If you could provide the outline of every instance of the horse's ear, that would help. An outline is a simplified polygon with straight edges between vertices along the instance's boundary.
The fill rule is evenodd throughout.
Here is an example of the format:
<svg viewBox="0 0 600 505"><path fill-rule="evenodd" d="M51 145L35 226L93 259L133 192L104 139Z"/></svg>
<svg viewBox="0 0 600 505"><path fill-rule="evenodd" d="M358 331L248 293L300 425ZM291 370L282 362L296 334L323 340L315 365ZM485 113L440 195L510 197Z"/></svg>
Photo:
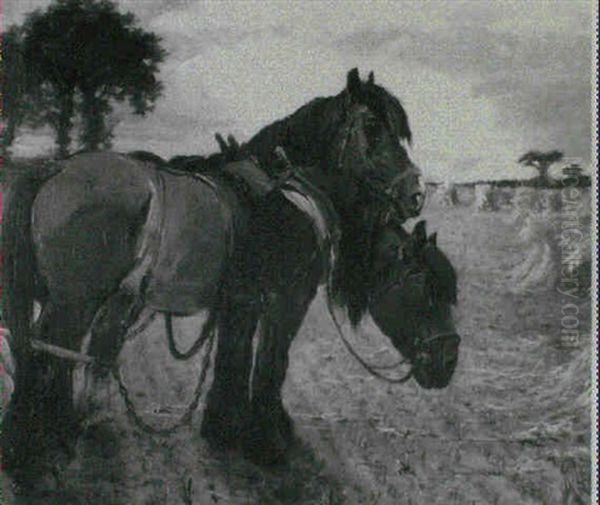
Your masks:
<svg viewBox="0 0 600 505"><path fill-rule="evenodd" d="M215 135L215 138L218 144L222 154L227 154L228 150L228 146L221 134L217 132Z"/></svg>
<svg viewBox="0 0 600 505"><path fill-rule="evenodd" d="M415 239L417 245L422 246L427 242L426 225L426 221L421 219L415 226L413 232L413 236Z"/></svg>
<svg viewBox="0 0 600 505"><path fill-rule="evenodd" d="M348 72L347 77L347 89L351 97L356 100L360 98L362 86L362 83L359 76L359 72L357 68L354 68Z"/></svg>
<svg viewBox="0 0 600 505"><path fill-rule="evenodd" d="M428 244L434 247L437 247L437 232L435 232L429 236L428 240Z"/></svg>
<svg viewBox="0 0 600 505"><path fill-rule="evenodd" d="M374 74L372 70L369 74L368 79L368 84L373 85L374 83Z"/></svg>
<svg viewBox="0 0 600 505"><path fill-rule="evenodd" d="M229 134L228 137L229 150L234 152L234 153L239 151L240 150L240 146L238 142L235 137L231 134Z"/></svg>

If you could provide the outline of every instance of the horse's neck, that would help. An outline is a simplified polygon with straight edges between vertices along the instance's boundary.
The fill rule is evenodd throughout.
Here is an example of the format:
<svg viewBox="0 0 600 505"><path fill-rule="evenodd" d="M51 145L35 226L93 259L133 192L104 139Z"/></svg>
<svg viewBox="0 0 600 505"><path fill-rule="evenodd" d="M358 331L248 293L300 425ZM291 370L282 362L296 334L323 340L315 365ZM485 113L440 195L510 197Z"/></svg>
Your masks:
<svg viewBox="0 0 600 505"><path fill-rule="evenodd" d="M341 109L340 104L340 95L332 97L318 98L299 109L291 115L263 129L248 142L245 146L247 153L256 156L260 161L268 166L272 165L275 148L279 146L283 148L292 165L305 169L306 176L310 178L312 183L324 190L328 182L327 173L331 171L329 156L331 152L332 132L335 132L340 120Z"/></svg>

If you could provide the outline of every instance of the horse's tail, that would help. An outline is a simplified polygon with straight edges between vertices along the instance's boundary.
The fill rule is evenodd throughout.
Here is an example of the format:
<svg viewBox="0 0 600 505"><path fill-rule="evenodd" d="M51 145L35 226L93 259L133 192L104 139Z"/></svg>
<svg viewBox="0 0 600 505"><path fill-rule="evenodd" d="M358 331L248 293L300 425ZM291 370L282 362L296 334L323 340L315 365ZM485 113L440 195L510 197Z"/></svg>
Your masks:
<svg viewBox="0 0 600 505"><path fill-rule="evenodd" d="M7 197L4 201L2 234L3 258L3 297L2 316L10 333L9 342L17 360L29 342L33 313L33 304L35 292L35 259L31 231L31 212L34 200L42 184L57 171L45 165L33 167L22 173L16 175L9 181Z"/></svg>

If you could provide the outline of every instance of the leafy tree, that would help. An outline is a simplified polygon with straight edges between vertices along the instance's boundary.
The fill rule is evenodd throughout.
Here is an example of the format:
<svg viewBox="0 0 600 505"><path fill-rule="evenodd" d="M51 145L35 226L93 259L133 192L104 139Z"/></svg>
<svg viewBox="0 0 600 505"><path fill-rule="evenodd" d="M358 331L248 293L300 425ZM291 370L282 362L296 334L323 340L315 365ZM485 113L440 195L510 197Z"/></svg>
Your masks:
<svg viewBox="0 0 600 505"><path fill-rule="evenodd" d="M82 123L81 142L86 150L95 150L101 147L109 147L112 133L107 125L107 116L112 112L112 100L122 101L128 100L135 113L142 115L151 110L162 89L162 85L156 78L159 63L163 60L165 53L161 47L159 37L136 26L136 18L130 13L122 14L118 12L114 3L106 0L58 0L44 12L38 10L29 15L24 26L23 58L32 71L32 81L42 96L46 96L50 105L45 119L55 128L59 155L67 155L75 114L80 111Z"/></svg>
<svg viewBox="0 0 600 505"><path fill-rule="evenodd" d="M16 26L12 26L2 34L2 47L0 53L2 60L1 86L2 106L2 113L4 124L2 139L2 147L4 151L13 143L18 126L22 123L26 116L27 108L26 90L27 91L26 73L22 55L22 30Z"/></svg>
<svg viewBox="0 0 600 505"><path fill-rule="evenodd" d="M550 181L548 174L550 167L555 163L563 159L563 154L561 151L555 150L544 152L536 150L531 150L524 154L518 161L520 163L526 166L530 166L538 170L538 179L541 185L549 185Z"/></svg>

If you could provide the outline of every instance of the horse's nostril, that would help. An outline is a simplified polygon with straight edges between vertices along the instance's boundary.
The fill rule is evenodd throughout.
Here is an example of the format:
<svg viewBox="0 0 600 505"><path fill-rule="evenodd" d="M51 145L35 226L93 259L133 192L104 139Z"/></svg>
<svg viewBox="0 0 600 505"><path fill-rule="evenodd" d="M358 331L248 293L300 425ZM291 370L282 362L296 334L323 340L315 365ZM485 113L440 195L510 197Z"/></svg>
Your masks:
<svg viewBox="0 0 600 505"><path fill-rule="evenodd" d="M458 347L455 342L450 341L445 343L443 347L442 355L442 359L444 366L451 368L455 367L458 357Z"/></svg>
<svg viewBox="0 0 600 505"><path fill-rule="evenodd" d="M424 194L419 192L412 195L411 199L411 203L416 209L420 209L422 206L424 202Z"/></svg>

